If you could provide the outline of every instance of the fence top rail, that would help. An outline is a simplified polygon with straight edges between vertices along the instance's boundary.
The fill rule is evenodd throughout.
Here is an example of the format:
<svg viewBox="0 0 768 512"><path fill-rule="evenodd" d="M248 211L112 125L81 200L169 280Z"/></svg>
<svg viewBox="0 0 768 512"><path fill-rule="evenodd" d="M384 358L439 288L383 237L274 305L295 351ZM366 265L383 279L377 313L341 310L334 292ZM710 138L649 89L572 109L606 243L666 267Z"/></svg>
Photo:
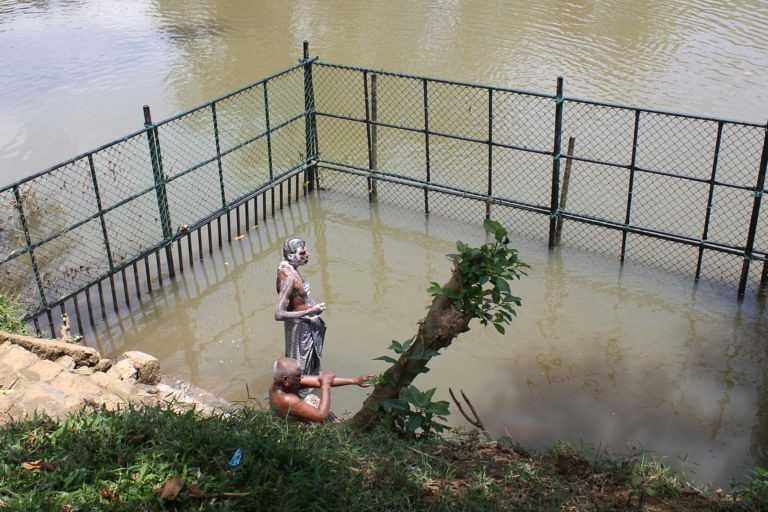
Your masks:
<svg viewBox="0 0 768 512"><path fill-rule="evenodd" d="M252 88L260 85L308 64L316 64L320 66L405 78L409 79L484 89L551 99L557 99L556 95L525 90L501 87L414 75L355 66L343 65L320 61L318 57L300 59L297 64L197 106L155 123L158 127L174 121ZM613 108L617 108L641 112L687 118L705 121L726 123L752 127L762 127L768 130L768 124L694 115L690 114L611 103L573 97L564 96L560 100ZM0 187L0 193L4 193L25 183L50 173L117 144L125 142L132 138L147 132L152 127L146 127L104 144L57 164L7 185Z"/></svg>
<svg viewBox="0 0 768 512"><path fill-rule="evenodd" d="M231 92L177 114L154 124L158 127L165 124L172 122L197 111L229 98L247 90L258 86L269 81L291 72L306 65L317 61L318 57L316 57L306 60L301 60L296 64L290 67Z"/></svg>
<svg viewBox="0 0 768 512"><path fill-rule="evenodd" d="M739 120L697 115L664 110L625 105L573 97L564 96L562 101L579 103L605 107L636 111L646 113L657 114L698 120L731 124L768 129L768 123L761 123Z"/></svg>
<svg viewBox="0 0 768 512"><path fill-rule="evenodd" d="M536 92L527 90L509 88L466 82L455 81L381 70L377 69L336 64L321 61L317 61L317 65L333 68L372 73L383 75L419 80L426 80L432 82L478 88L491 90L553 99L557 99L557 95ZM761 123L712 117L655 109L620 104L586 99L575 97L563 96L561 100L628 110L701 120L727 123L755 127L768 127L768 123Z"/></svg>
<svg viewBox="0 0 768 512"><path fill-rule="evenodd" d="M510 93L519 94L552 99L556 99L556 95L549 94L517 89L507 88L467 82L456 81L444 79L406 74L407 73L391 72L377 69L335 64L321 61L317 61L317 65L327 67L355 71L373 73L380 75L404 78L422 81L425 80L431 82L477 88Z"/></svg>
<svg viewBox="0 0 768 512"><path fill-rule="evenodd" d="M113 146L127 141L148 131L152 127L146 127L119 138L111 141L33 174L23 178L4 186L0 187L0 193L3 193L44 175L49 174L61 168ZM315 57L307 60L300 60L297 64L233 91L202 104L198 105L164 120L154 123L154 126L160 126L176 120L217 103L251 88L255 87L302 67L309 63L314 62L319 58Z"/></svg>

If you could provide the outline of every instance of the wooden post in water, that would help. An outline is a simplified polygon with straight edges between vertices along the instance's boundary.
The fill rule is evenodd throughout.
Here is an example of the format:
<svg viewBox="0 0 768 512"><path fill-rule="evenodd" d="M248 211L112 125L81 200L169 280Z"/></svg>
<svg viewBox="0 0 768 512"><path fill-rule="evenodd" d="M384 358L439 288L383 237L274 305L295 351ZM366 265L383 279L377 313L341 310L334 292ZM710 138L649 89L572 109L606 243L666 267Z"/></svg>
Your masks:
<svg viewBox="0 0 768 512"><path fill-rule="evenodd" d="M567 203L567 199L572 161L571 157L574 155L575 137L571 136L569 138L566 156L566 160L559 204L559 213L556 224L556 245L559 247L560 243L563 221L562 213L565 209Z"/></svg>

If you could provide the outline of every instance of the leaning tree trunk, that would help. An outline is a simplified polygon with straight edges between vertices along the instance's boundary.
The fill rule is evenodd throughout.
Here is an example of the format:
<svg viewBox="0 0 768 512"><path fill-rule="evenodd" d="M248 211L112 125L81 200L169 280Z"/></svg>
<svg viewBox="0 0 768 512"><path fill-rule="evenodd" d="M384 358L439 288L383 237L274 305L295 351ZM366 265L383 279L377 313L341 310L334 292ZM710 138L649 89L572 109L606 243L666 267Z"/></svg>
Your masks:
<svg viewBox="0 0 768 512"><path fill-rule="evenodd" d="M385 400L398 397L401 389L408 387L414 379L427 365L429 358L423 355L426 350L436 351L449 346L458 335L469 330L469 323L472 317L456 309L452 300L441 294L435 297L425 318L420 321L418 332L412 344L384 374L392 377L383 379L377 384L360 409L348 422L352 427L364 429L371 427L381 419L382 413L379 404ZM462 288L462 276L458 269L454 267L451 278L444 287L457 291Z"/></svg>

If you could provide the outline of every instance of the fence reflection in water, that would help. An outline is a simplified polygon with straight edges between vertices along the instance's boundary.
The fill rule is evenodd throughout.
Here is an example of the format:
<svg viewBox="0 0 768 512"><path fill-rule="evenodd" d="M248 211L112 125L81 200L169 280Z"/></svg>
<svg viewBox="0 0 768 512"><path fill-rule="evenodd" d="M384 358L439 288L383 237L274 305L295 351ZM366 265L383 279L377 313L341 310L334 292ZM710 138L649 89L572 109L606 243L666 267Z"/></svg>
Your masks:
<svg viewBox="0 0 768 512"><path fill-rule="evenodd" d="M738 286L738 295L765 287L768 246L768 216L760 215L765 183L768 131L766 125L690 116L564 97L562 78L554 95L477 85L329 64L310 59L306 43L303 60L296 66L155 125L147 107L144 129L0 190L0 272L3 292L19 296L37 330L54 330L62 314L67 313L81 332L97 318L136 300L227 241L318 186L473 223L493 216L523 236L645 263L676 272ZM571 166L568 184L561 175L564 160ZM569 138L576 140L571 153L562 149ZM569 189L566 203L561 189Z"/></svg>

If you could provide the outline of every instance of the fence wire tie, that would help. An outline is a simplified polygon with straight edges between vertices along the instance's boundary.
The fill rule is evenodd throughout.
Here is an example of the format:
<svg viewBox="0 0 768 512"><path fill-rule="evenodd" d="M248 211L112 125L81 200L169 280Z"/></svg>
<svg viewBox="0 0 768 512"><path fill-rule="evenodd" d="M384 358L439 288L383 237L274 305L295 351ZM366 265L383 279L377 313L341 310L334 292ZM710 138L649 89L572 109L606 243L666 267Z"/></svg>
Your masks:
<svg viewBox="0 0 768 512"><path fill-rule="evenodd" d="M554 211L550 213L550 218L553 219L557 219L561 212L561 211L559 208Z"/></svg>
<svg viewBox="0 0 768 512"><path fill-rule="evenodd" d="M763 191L761 190L757 190L756 192L755 190L754 197L757 198L761 198L763 194Z"/></svg>
<svg viewBox="0 0 768 512"><path fill-rule="evenodd" d="M556 105L558 105L564 103L565 98L563 97L556 97L555 100Z"/></svg>

